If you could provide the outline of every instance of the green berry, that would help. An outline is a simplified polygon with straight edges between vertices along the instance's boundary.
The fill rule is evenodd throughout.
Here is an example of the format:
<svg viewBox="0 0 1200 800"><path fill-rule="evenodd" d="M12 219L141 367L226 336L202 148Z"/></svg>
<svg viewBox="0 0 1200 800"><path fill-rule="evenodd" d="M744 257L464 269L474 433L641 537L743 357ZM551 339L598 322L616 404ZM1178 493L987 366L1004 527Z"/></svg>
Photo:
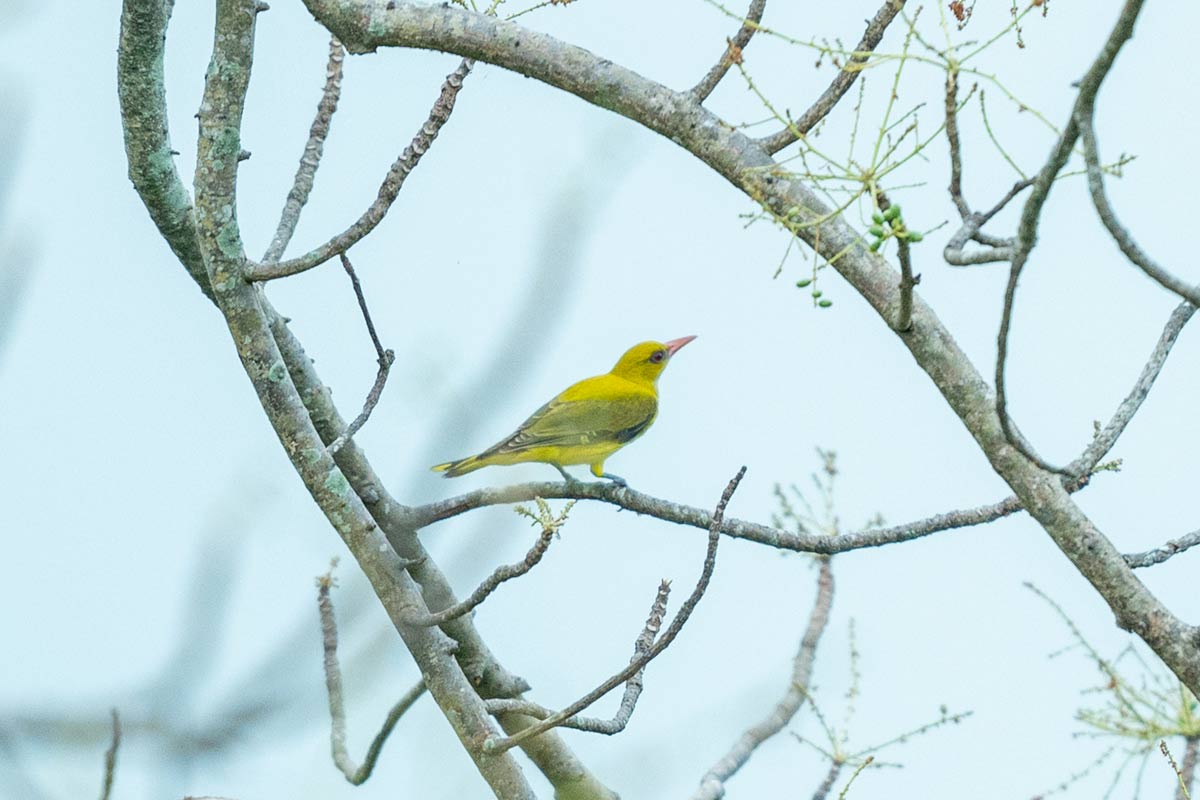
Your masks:
<svg viewBox="0 0 1200 800"><path fill-rule="evenodd" d="M818 301L818 306L822 308L828 308L833 304L831 300L823 299Z"/></svg>
<svg viewBox="0 0 1200 800"><path fill-rule="evenodd" d="M908 241L913 242L919 242L923 240L923 234L917 231L909 231L907 234Z"/></svg>
<svg viewBox="0 0 1200 800"><path fill-rule="evenodd" d="M877 238L881 238L885 235L885 231L881 226L877 225L872 225L868 230L868 232Z"/></svg>
<svg viewBox="0 0 1200 800"><path fill-rule="evenodd" d="M880 248L883 243L884 239L877 239L868 245L869 249L873 252L877 252Z"/></svg>
<svg viewBox="0 0 1200 800"><path fill-rule="evenodd" d="M885 220L892 221L900 217L901 212L901 208L899 204L893 204L883 214Z"/></svg>
<svg viewBox="0 0 1200 800"><path fill-rule="evenodd" d="M808 286L812 283L812 279L801 279L796 282L796 286L799 288L804 288Z"/></svg>
<svg viewBox="0 0 1200 800"><path fill-rule="evenodd" d="M882 214L878 212L872 213L872 220L877 224L881 224L884 222L884 218Z"/></svg>

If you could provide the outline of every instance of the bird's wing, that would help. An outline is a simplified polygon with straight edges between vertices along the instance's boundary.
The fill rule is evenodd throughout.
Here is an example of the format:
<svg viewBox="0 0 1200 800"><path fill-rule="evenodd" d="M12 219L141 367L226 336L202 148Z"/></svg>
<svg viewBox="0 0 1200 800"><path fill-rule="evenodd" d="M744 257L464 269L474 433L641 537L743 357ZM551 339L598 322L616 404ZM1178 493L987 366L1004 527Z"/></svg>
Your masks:
<svg viewBox="0 0 1200 800"><path fill-rule="evenodd" d="M511 453L537 447L558 446L575 446L608 442L624 444L634 439L646 430L653 421L658 410L655 395L645 392L602 393L595 397L579 397L578 385L541 407L508 438L488 450L487 454Z"/></svg>

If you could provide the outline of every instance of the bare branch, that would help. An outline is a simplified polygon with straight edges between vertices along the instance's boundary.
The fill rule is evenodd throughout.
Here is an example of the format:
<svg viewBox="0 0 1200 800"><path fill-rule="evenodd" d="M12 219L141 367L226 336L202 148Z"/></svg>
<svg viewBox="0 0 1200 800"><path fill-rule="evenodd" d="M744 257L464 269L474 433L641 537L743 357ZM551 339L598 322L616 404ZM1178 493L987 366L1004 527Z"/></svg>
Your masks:
<svg viewBox="0 0 1200 800"><path fill-rule="evenodd" d="M883 4L871 21L851 57L824 92L800 118L779 131L760 139L759 143L765 152L772 155L786 147L808 132L828 115L854 83L890 24L904 6L905 0L884 0Z"/></svg>
<svg viewBox="0 0 1200 800"><path fill-rule="evenodd" d="M394 350L383 348L372 321L361 285L351 263L345 253L339 253L341 262L350 279L371 339L377 354L378 371L376 378L360 413L328 447L329 455L337 453L345 444L368 420L379 400L395 358Z"/></svg>
<svg viewBox="0 0 1200 800"><path fill-rule="evenodd" d="M1200 736L1193 735L1186 737L1185 750L1182 765L1178 773L1180 785L1177 790L1175 800L1190 800L1193 788L1194 778L1198 752L1200 748Z"/></svg>
<svg viewBox="0 0 1200 800"><path fill-rule="evenodd" d="M371 775L384 744L401 717L427 689L424 680L419 680L390 710L380 730L374 738L361 765L356 765L348 752L346 745L346 722L342 678L337 655L337 627L330 595L334 580L331 567L330 572L318 579L318 606L322 630L324 654L323 660L331 721L331 746L334 763L350 783L357 786L365 782Z"/></svg>
<svg viewBox="0 0 1200 800"><path fill-rule="evenodd" d="M583 499L600 501L665 521L705 529L711 525L712 518L706 510L653 497L627 487L620 487L607 482L576 482L518 483L507 487L490 487L411 509L412 525L419 528L456 516L476 508L526 501L539 497L547 499ZM722 522L720 533L784 550L831 555L837 553L913 540L942 531L985 524L1024 510L1015 495L998 502L973 508L955 510L908 523L882 528L869 528L836 536L784 531L768 526L736 519L727 519ZM1066 487L1071 493L1087 486L1088 478L1076 479Z"/></svg>
<svg viewBox="0 0 1200 800"><path fill-rule="evenodd" d="M958 99L958 68L952 65L947 71L944 105L945 117L945 130L949 146L951 173L948 190L952 199L962 218L966 220L972 212L962 193L962 171L961 148L957 125Z"/></svg>
<svg viewBox="0 0 1200 800"><path fill-rule="evenodd" d="M692 593L682 605L667 629L648 650L632 659L628 666L607 680L594 690L562 710L512 736L503 739L490 741L485 746L485 751L492 753L502 753L528 739L560 725L604 696L614 688L640 672L672 643L688 620L707 588L714 568L717 548L720 538L720 527L726 507L746 471L744 465L727 485L713 513L709 529L708 546L701 575ZM648 629L655 615L652 610L651 619L647 624ZM664 593L660 586L660 597Z"/></svg>
<svg viewBox="0 0 1200 800"><path fill-rule="evenodd" d="M1093 203L1102 222L1113 238L1124 255L1147 275L1165 288L1185 299L1194 306L1200 306L1200 287L1183 281L1161 266L1138 246L1129 232L1120 222L1110 204L1105 189L1102 169L1100 164L1092 114L1093 110L1090 105L1077 110L1075 117L1083 147L1089 188Z"/></svg>
<svg viewBox="0 0 1200 800"><path fill-rule="evenodd" d="M1141 568L1163 563L1174 556L1200 544L1200 529L1178 538L1170 540L1157 548L1138 553L1124 555L1125 562L1132 568Z"/></svg>
<svg viewBox="0 0 1200 800"><path fill-rule="evenodd" d="M110 800L115 774L117 753L121 742L122 731L117 709L111 709L112 733L111 744L106 752L104 761L105 765L100 800Z"/></svg>
<svg viewBox="0 0 1200 800"><path fill-rule="evenodd" d="M1080 132L1078 121L1081 112L1090 117L1100 85L1110 70L1121 47L1132 35L1133 27L1144 0L1127 0L1119 18L1100 53L1080 83L1080 90L1070 118L1049 159L1037 175L1021 215L1004 298L995 372L996 411L1003 434L1007 442L1043 470L1065 475L1067 468L1057 467L1042 459L1015 429L1008 415L1005 370L1015 294L1020 275L1035 244L1041 213L1057 175L1066 163Z"/></svg>
<svg viewBox="0 0 1200 800"><path fill-rule="evenodd" d="M643 663L642 668L629 677L625 684L625 692L615 715L610 719L603 719L573 716L561 722L559 726L587 732L613 735L624 730L635 708L643 688L643 678L645 667ZM670 591L670 581L663 580L660 584L647 620L635 643L631 664L645 657L653 644L662 624ZM531 702L522 700L496 699L487 701L488 709L497 714L512 712L525 714L539 720L545 720L555 715L553 711Z"/></svg>
<svg viewBox="0 0 1200 800"><path fill-rule="evenodd" d="M692 800L717 800L725 795L725 782L746 763L761 744L778 733L790 722L809 695L809 688L818 644L829 619L834 589L834 584L829 558L821 558L816 598L798 651L794 659L791 680L785 694L766 717L747 730L726 754L704 776L697 791L692 796ZM836 772L831 770L826 786L826 793L836 777Z"/></svg>
<svg viewBox="0 0 1200 800"><path fill-rule="evenodd" d="M279 261L291 240L303 208L307 202L323 153L324 143L329 131L332 116L336 112L341 90L345 50L335 36L331 36L326 71L326 81L292 187L288 194L275 234L262 259L264 263L274 263Z"/></svg>
<svg viewBox="0 0 1200 800"><path fill-rule="evenodd" d="M1078 475L1090 472L1111 449L1148 395L1168 356L1183 328L1196 312L1196 307L1185 300L1181 305L1177 306L1169 317L1157 343L1133 388L1117 409L1109 423L1100 431L1085 451L1066 468L1069 474Z"/></svg>
<svg viewBox="0 0 1200 800"><path fill-rule="evenodd" d="M813 796L813 800L826 800L843 767L845 762L834 759L830 763L830 767L821 783L818 787Z"/></svg>
<svg viewBox="0 0 1200 800"><path fill-rule="evenodd" d="M336 255L342 254L368 234L383 220L407 178L428 150L453 111L456 98L474 64L473 59L465 58L454 72L448 75L426 121L389 170L379 190L376 200L349 228L303 256L283 262L255 264L249 265L247 277L255 281L271 280L297 274L318 266Z"/></svg>
<svg viewBox="0 0 1200 800"><path fill-rule="evenodd" d="M504 582L526 574L539 563L557 532L556 527L544 526L540 536L521 562L500 566L478 586L472 594L459 603L434 613L424 612L411 612L408 617L410 624L426 627L440 625L465 615L481 604Z"/></svg>
<svg viewBox="0 0 1200 800"><path fill-rule="evenodd" d="M690 92L697 102L703 102L715 89L735 61L741 59L741 51L746 47L757 30L765 9L766 0L751 0L744 22L733 38L728 41L727 47L718 61Z"/></svg>
<svg viewBox="0 0 1200 800"><path fill-rule="evenodd" d="M943 252L944 259L953 266L967 266L1011 260L1016 239L987 236L979 229L997 214L1021 192L1033 185L1034 179L1030 178L1019 181L988 211L983 213L971 212L964 218L963 224L947 243ZM962 250L968 242L973 240L984 244L988 249L966 253Z"/></svg>

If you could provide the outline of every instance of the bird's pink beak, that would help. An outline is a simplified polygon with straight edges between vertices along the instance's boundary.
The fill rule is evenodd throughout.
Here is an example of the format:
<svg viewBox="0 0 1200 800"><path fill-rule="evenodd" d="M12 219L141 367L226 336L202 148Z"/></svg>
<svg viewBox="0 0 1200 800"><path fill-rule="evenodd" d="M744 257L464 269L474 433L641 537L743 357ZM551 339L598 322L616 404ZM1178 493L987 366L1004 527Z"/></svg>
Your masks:
<svg viewBox="0 0 1200 800"><path fill-rule="evenodd" d="M667 349L668 355L672 356L679 350L697 337L695 335L691 335L668 341L664 343Z"/></svg>

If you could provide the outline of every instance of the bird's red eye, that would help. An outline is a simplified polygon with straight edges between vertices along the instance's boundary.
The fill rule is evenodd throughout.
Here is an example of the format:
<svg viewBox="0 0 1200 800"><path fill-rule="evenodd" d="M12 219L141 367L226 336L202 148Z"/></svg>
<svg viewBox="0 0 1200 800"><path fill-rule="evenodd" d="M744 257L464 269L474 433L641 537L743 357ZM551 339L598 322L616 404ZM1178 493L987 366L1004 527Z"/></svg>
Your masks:
<svg viewBox="0 0 1200 800"><path fill-rule="evenodd" d="M655 363L660 363L664 360L666 356L666 352L662 350L656 350L649 358L650 362Z"/></svg>

